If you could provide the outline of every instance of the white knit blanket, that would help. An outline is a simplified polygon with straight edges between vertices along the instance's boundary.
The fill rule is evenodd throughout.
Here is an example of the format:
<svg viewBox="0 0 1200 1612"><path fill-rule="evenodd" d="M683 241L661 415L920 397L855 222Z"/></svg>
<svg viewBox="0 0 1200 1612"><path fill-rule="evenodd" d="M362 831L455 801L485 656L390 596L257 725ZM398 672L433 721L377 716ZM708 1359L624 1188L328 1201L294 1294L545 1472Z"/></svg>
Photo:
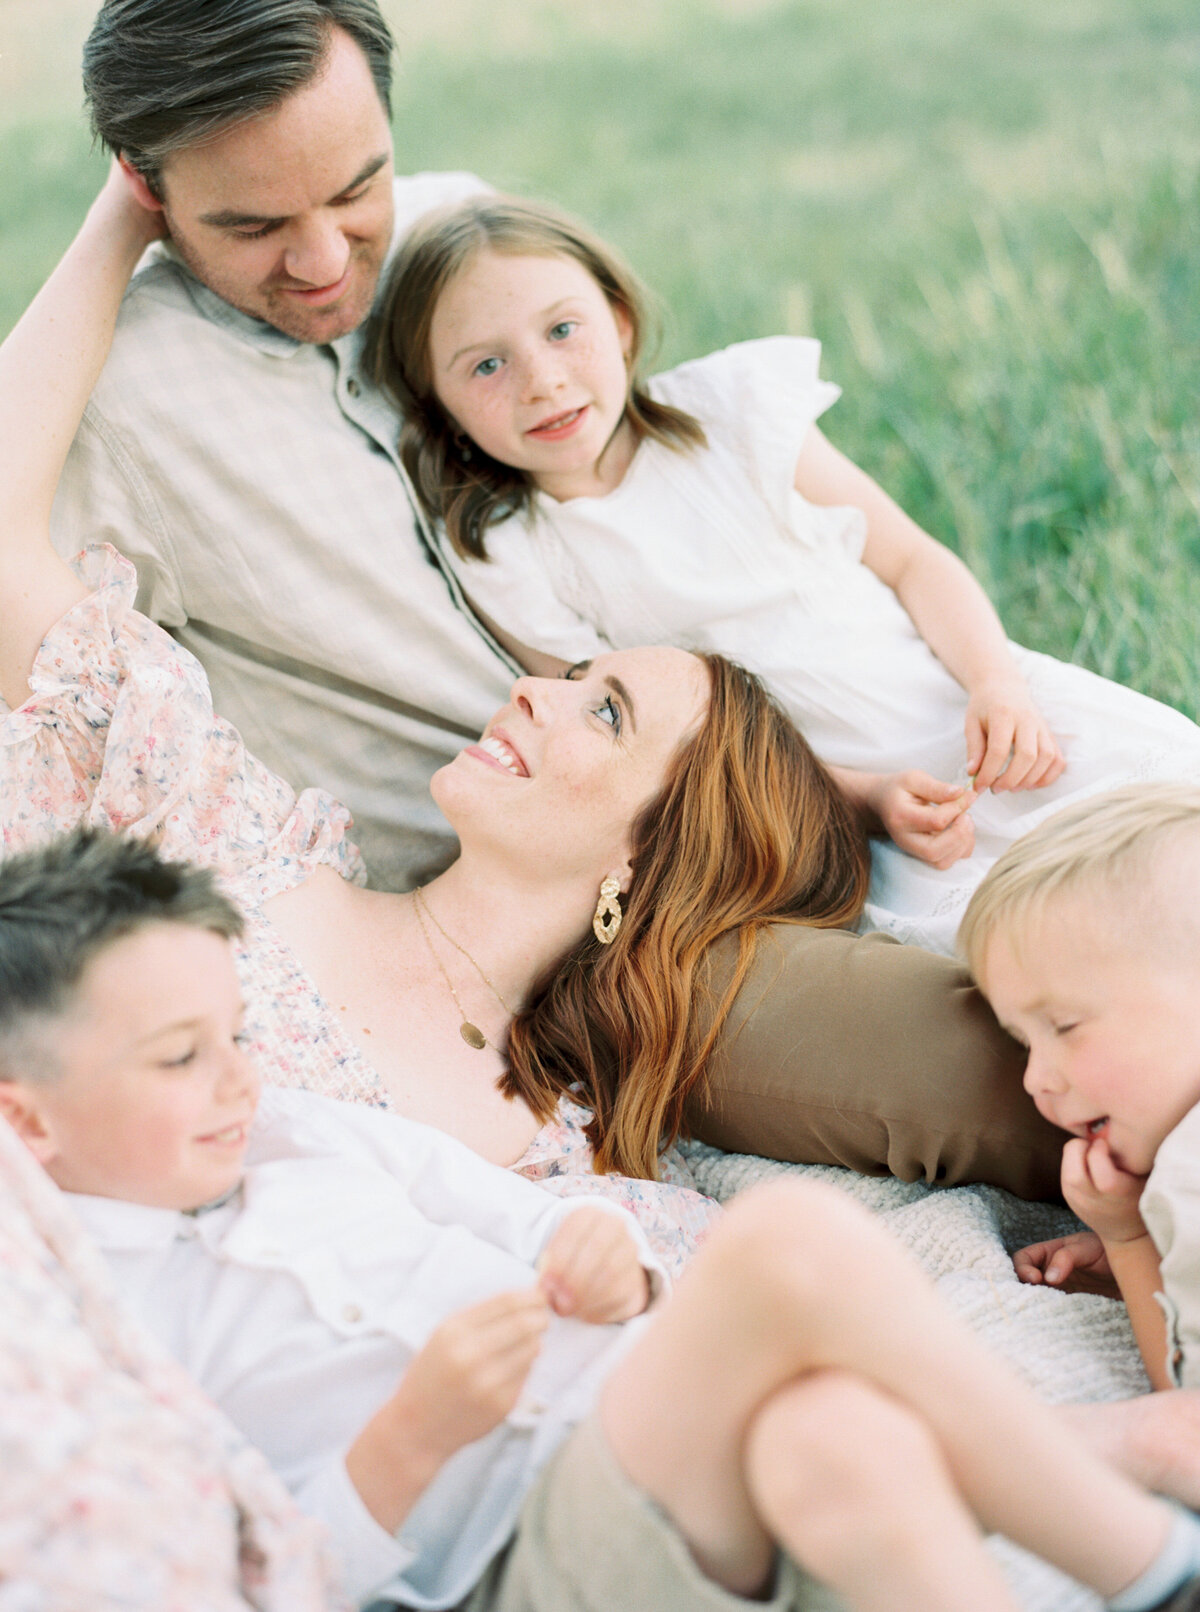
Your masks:
<svg viewBox="0 0 1200 1612"><path fill-rule="evenodd" d="M1079 1228L1066 1209L1024 1202L999 1189L981 1186L936 1189L885 1178L866 1178L834 1167L785 1165L758 1158L724 1153L693 1143L682 1150L701 1190L722 1201L758 1181L789 1173L836 1185L879 1215L934 1279L946 1304L970 1323L1046 1403L1124 1399L1149 1389L1123 1305L1109 1298L1022 1285L1015 1276L1009 1255L1018 1247ZM1026 1612L1098 1612L1103 1603L1093 1594L1002 1539L992 1543Z"/></svg>

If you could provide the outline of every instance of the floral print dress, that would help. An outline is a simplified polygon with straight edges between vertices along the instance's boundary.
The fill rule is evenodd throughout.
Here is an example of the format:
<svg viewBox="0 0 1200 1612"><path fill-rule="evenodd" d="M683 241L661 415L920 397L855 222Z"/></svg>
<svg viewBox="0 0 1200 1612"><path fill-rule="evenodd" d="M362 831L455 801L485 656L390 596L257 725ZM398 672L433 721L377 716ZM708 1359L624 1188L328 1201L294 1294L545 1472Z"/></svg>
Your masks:
<svg viewBox="0 0 1200 1612"><path fill-rule="evenodd" d="M134 608L136 577L131 564L108 546L86 550L74 563L90 592L49 631L37 654L26 702L0 717L0 845L6 855L44 842L80 823L153 838L164 856L210 866L247 920L236 958L247 1009L247 1048L266 1081L387 1108L391 1100L378 1075L263 910L270 897L302 882L320 864L359 884L366 870L346 834L351 821L347 809L321 789L294 790L248 754L236 730L214 715L206 675L195 658ZM600 1192L631 1209L671 1273L677 1274L715 1213L715 1205L689 1187L687 1168L676 1154L665 1159L662 1183L595 1175L585 1130L587 1111L566 1098L514 1168L559 1193Z"/></svg>
<svg viewBox="0 0 1200 1612"><path fill-rule="evenodd" d="M104 1264L61 1198L5 1122L0 1125L0 1603L68 1612L238 1612L338 1612L343 1606L320 1528L300 1513L265 1462L121 1310ZM11 711L0 701L0 853L11 856L83 823L153 838L165 856L210 866L247 918L236 959L247 1006L248 1049L267 1080L387 1108L390 1100L376 1073L262 910L265 901L327 864L355 883L366 879L345 808L320 789L296 793L247 753L236 731L213 714L206 675L193 657L133 608L137 582L131 565L108 547L85 551L75 565L91 592L53 627L39 648L26 701ZM599 1191L631 1209L669 1269L678 1272L717 1208L687 1185L686 1165L669 1157L663 1184L594 1175L584 1109L566 1099L515 1167L554 1192Z"/></svg>

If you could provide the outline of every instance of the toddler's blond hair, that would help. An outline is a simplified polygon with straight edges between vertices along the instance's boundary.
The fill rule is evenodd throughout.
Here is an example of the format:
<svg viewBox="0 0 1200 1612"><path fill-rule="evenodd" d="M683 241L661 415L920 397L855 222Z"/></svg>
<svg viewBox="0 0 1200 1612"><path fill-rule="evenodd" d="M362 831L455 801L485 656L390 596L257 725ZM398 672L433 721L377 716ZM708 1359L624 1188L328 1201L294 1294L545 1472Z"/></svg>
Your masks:
<svg viewBox="0 0 1200 1612"><path fill-rule="evenodd" d="M977 979L988 944L998 932L1017 936L1061 896L1084 894L1108 899L1130 924L1131 945L1141 945L1143 934L1176 932L1181 919L1194 931L1200 923L1195 907L1197 881L1184 878L1186 910L1164 910L1162 896L1170 884L1160 876L1171 853L1184 865L1190 851L1200 871L1200 786L1141 783L1089 798L1050 817L1016 843L994 864L971 898L958 933L958 950Z"/></svg>

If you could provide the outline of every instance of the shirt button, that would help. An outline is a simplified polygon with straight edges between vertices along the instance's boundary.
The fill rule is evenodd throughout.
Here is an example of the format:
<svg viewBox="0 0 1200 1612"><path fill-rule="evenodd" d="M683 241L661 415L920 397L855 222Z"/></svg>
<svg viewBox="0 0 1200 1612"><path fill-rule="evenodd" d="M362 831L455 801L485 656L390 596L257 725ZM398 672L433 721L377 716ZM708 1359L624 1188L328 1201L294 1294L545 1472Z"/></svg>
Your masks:
<svg viewBox="0 0 1200 1612"><path fill-rule="evenodd" d="M356 1304L351 1303L344 1306L342 1312L343 1320L350 1324L356 1324L362 1321L363 1315L361 1307Z"/></svg>
<svg viewBox="0 0 1200 1612"><path fill-rule="evenodd" d="M347 382L347 392L352 397L358 397L361 389L360 384L356 378L352 377Z"/></svg>

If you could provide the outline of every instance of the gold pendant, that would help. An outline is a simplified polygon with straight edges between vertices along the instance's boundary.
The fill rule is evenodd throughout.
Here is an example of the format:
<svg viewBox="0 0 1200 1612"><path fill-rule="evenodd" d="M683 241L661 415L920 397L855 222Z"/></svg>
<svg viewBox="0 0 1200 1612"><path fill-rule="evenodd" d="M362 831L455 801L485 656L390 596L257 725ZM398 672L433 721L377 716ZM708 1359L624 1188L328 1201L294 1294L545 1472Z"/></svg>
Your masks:
<svg viewBox="0 0 1200 1612"><path fill-rule="evenodd" d="M460 1024L459 1031L462 1038L468 1045L477 1050L483 1050L487 1045L486 1038L476 1025L465 1020Z"/></svg>

